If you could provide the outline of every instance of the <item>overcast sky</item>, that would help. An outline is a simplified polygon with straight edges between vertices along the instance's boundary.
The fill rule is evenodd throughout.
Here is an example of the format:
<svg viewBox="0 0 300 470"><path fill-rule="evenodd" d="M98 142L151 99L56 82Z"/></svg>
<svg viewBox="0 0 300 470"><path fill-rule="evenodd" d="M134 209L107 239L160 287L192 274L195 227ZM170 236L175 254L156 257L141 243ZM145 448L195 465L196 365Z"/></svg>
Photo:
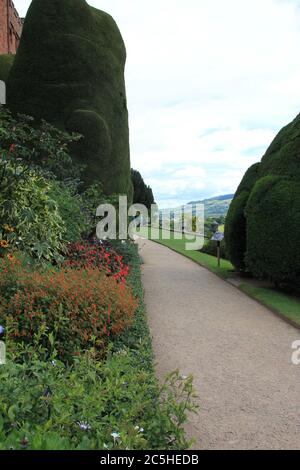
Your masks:
<svg viewBox="0 0 300 470"><path fill-rule="evenodd" d="M89 0L89 4L109 12L118 23L126 44L128 57L126 71L128 102L130 116L131 154L132 166L140 171L147 183L152 186L155 196L161 207L174 206L194 200L234 192L246 169L253 163L259 160L280 128L294 118L300 110L300 0ZM25 16L30 0L13 0L21 16Z"/></svg>

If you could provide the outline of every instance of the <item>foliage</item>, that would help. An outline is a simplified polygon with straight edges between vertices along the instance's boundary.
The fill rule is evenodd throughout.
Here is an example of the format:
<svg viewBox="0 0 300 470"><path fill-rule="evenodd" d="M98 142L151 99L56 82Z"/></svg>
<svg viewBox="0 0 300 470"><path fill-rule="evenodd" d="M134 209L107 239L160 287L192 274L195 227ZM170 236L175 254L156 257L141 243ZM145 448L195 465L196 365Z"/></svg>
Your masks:
<svg viewBox="0 0 300 470"><path fill-rule="evenodd" d="M128 265L125 265L123 261L123 257L114 251L109 243L96 240L91 241L84 241L70 244L67 251L65 265L74 268L97 268L105 273L106 275L111 276L116 280L125 284L129 271Z"/></svg>
<svg viewBox="0 0 300 470"><path fill-rule="evenodd" d="M4 55L0 55L0 80L4 81L5 83L7 80L14 61L15 55L13 54L2 54Z"/></svg>
<svg viewBox="0 0 300 470"><path fill-rule="evenodd" d="M7 84L7 100L9 108L13 111L31 115L38 119L44 118L62 130L75 131L84 136L76 145L71 144L72 156L85 167L83 178L87 185L101 180L105 194L122 193L132 197L132 186L130 176L130 166L128 116L124 78L124 69L126 57L125 46L116 23L108 14L89 6L85 0L32 0L26 17L19 48Z"/></svg>
<svg viewBox="0 0 300 470"><path fill-rule="evenodd" d="M132 243L114 242L114 249L119 250L125 258L131 260L130 283L139 303L131 328L127 329L109 345L106 359L99 361L94 349L73 358L72 364L66 364L57 358L58 338L50 332L39 333L28 343L16 341L12 336L13 324L7 324L6 340L8 356L8 363L0 368L0 449L57 450L93 450L186 449L189 445L185 437L184 425L187 419L188 412L196 412L195 396L191 377L185 378L176 372L167 377L165 383L160 387L155 376L153 354L143 298L143 289L140 272L140 261L136 246ZM39 335L45 339L44 344L38 340ZM11 288L16 287L16 282L12 279ZM48 357L43 362L40 357ZM117 286L124 287L114 281Z"/></svg>
<svg viewBox="0 0 300 470"><path fill-rule="evenodd" d="M63 235L66 242L75 242L81 238L82 234L90 232L90 221L86 214L83 202L82 197L78 192L78 185L72 180L68 182L52 181L50 191L50 196L55 202L57 206L59 214L64 222L65 228Z"/></svg>
<svg viewBox="0 0 300 470"><path fill-rule="evenodd" d="M133 203L136 204L141 204L145 205L148 209L149 210L151 209L151 205L155 203L152 190L150 186L146 185L141 175L138 171L132 169L131 171L131 175L133 186Z"/></svg>
<svg viewBox="0 0 300 470"><path fill-rule="evenodd" d="M101 353L109 338L119 334L132 323L137 303L129 287L106 275L93 268L77 269L68 268L58 271L52 270L45 272L31 271L23 268L20 263L4 260L2 264L0 284L0 321L10 332L10 337L22 342L41 344L50 348L51 344L45 343L46 339L45 333L50 332L55 341L59 358L68 361L81 351L94 347Z"/></svg>
<svg viewBox="0 0 300 470"><path fill-rule="evenodd" d="M247 244L246 232L247 228L246 229L247 224L245 216L245 210L250 193L258 177L260 164L256 163L249 168L238 188L234 198L230 206L226 220L225 229L225 239L227 255L230 260L237 269L244 272L246 270L245 261L245 256Z"/></svg>
<svg viewBox="0 0 300 470"><path fill-rule="evenodd" d="M236 268L240 271L245 271L245 255L247 243L246 240L246 219L244 214L247 201L249 196L249 192L243 191L237 196L236 196L231 204L226 220L225 229L225 239L227 256Z"/></svg>
<svg viewBox="0 0 300 470"><path fill-rule="evenodd" d="M98 208L100 204L110 204L114 206L117 211L119 198L115 193L109 196L105 195L103 191L103 187L102 183L97 182L92 184L84 190L81 194L81 199L82 211L85 218L86 230L87 234L95 236L96 232L97 219L96 214Z"/></svg>
<svg viewBox="0 0 300 470"><path fill-rule="evenodd" d="M191 379L185 381L177 374L170 377L162 389L158 407L155 400L156 383L150 389L147 381L148 371L140 369L136 370L133 366L133 354L125 349L120 353L110 354L106 362L98 362L89 353L76 358L72 367L67 367L53 356L46 362L42 362L35 358L21 365L17 354L14 354L11 361L0 368L0 450L121 450L156 449L156 435L161 434L161 448L183 448L182 432L178 431L175 423L181 423L186 410L190 408L192 390ZM158 414L154 416L153 409L154 405Z"/></svg>
<svg viewBox="0 0 300 470"><path fill-rule="evenodd" d="M202 252L212 256L217 256L217 242L215 241L209 240L205 242L204 246L201 251ZM221 258L225 259L227 258L226 253L226 251L225 240L222 240L220 246L220 252Z"/></svg>
<svg viewBox="0 0 300 470"><path fill-rule="evenodd" d="M259 278L267 278L279 286L300 292L300 247L299 243L300 227L300 184L291 185L290 179L277 176L266 176L257 182L253 189L246 208L248 241L246 259L247 265L253 274ZM281 217L284 217L284 225ZM292 220L293 224L289 225Z"/></svg>
<svg viewBox="0 0 300 470"><path fill-rule="evenodd" d="M19 165L14 165L5 159L0 157L1 176L0 183L0 239L8 244L5 249L20 250L29 254L33 257L50 261L55 260L60 261L64 245L62 238L65 228L64 223L58 211L57 205L51 197L51 183L47 181L44 177Z"/></svg>
<svg viewBox="0 0 300 470"><path fill-rule="evenodd" d="M230 256L235 265L240 266L245 262L243 268L249 270L257 277L266 278L283 287L294 290L300 291L299 254L297 248L300 235L300 224L298 211L300 172L299 168L300 116L299 114L294 121L280 131L259 163L249 169L244 178L238 190L227 219L226 240ZM242 223L242 244L237 240L235 227L239 226L239 219Z"/></svg>
<svg viewBox="0 0 300 470"><path fill-rule="evenodd" d="M43 120L38 125L31 116L19 115L15 117L5 108L0 106L0 151L3 159L9 159L14 165L22 163L23 169L33 170L41 172L48 177L56 177L62 180L72 177L74 178L80 176L80 168L74 164L69 154L68 147L72 142L80 139L80 136L74 134L70 135L59 130Z"/></svg>

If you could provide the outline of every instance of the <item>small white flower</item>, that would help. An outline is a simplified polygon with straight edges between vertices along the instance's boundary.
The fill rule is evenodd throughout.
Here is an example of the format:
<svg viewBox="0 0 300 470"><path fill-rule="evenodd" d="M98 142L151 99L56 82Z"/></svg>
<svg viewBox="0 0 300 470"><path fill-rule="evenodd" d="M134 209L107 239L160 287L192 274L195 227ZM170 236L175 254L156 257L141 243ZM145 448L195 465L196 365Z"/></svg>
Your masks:
<svg viewBox="0 0 300 470"><path fill-rule="evenodd" d="M127 356L128 353L126 349L121 349L123 350L116 351L116 353L114 354L121 356Z"/></svg>
<svg viewBox="0 0 300 470"><path fill-rule="evenodd" d="M120 437L120 433L116 432L112 432L114 433L111 433L112 438L113 437L115 443Z"/></svg>
<svg viewBox="0 0 300 470"><path fill-rule="evenodd" d="M77 423L81 430L86 431L87 431L91 430L91 426L86 422L77 422Z"/></svg>
<svg viewBox="0 0 300 470"><path fill-rule="evenodd" d="M183 375L181 375L181 379L183 380L187 380L189 378L187 376Z"/></svg>
<svg viewBox="0 0 300 470"><path fill-rule="evenodd" d="M55 367L57 363L55 360L52 360L51 363L53 367Z"/></svg>
<svg viewBox="0 0 300 470"><path fill-rule="evenodd" d="M106 450L107 449L110 447L105 443L104 442L103 446Z"/></svg>
<svg viewBox="0 0 300 470"><path fill-rule="evenodd" d="M139 432L137 433L143 433L144 431L144 429L139 427L140 426L135 426L135 430Z"/></svg>

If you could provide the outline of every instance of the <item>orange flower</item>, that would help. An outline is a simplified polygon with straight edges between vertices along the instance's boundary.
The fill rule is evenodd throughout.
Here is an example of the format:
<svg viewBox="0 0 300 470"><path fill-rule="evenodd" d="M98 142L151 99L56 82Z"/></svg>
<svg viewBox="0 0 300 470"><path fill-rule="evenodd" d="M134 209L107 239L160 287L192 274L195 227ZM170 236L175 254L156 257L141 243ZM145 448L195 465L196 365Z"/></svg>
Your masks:
<svg viewBox="0 0 300 470"><path fill-rule="evenodd" d="M0 247L3 248L8 248L9 244L6 240L1 240L0 243Z"/></svg>

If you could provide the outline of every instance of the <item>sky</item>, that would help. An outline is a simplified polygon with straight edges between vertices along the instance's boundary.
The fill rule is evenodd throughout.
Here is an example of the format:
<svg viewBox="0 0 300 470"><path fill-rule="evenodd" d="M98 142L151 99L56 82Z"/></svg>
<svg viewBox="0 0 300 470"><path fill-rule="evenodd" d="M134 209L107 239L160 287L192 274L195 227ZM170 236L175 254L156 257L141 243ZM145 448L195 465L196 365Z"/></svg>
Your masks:
<svg viewBox="0 0 300 470"><path fill-rule="evenodd" d="M234 193L246 169L252 164L259 161L279 130L293 119L300 112L300 0L93 0L88 3L111 14L121 30L127 49L126 79L130 126L131 161L132 167L140 171L147 184L151 185L156 200L161 207L173 207L192 201L225 194ZM13 0L20 16L25 16L30 0Z"/></svg>

